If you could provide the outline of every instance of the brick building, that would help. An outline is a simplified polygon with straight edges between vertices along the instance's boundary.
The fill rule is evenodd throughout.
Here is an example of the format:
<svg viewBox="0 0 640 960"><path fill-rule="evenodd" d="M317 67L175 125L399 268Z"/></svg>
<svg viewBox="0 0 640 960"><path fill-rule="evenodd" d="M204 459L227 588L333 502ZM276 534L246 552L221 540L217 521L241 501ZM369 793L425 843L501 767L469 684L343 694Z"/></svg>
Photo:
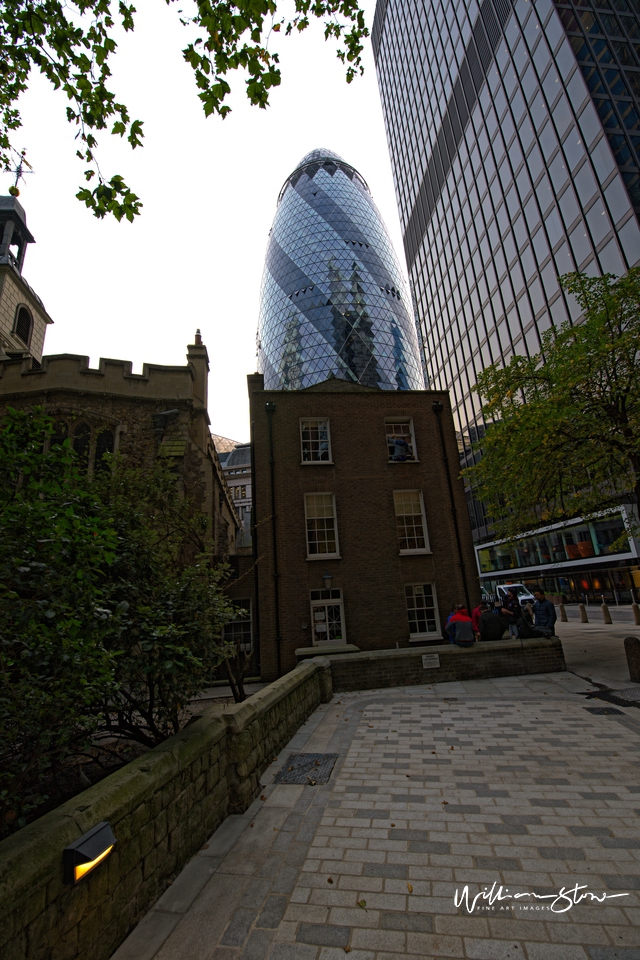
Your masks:
<svg viewBox="0 0 640 960"><path fill-rule="evenodd" d="M262 374L248 376L254 451L254 543L257 577L261 672L268 681L296 665L295 648L317 646L318 652L351 643L363 650L416 646L441 642L444 622L453 603L477 603L479 590L463 486L457 476L458 452L448 395L440 391L386 391L332 378L299 391L265 391Z"/></svg>
<svg viewBox="0 0 640 960"><path fill-rule="evenodd" d="M34 366L32 357L0 360L0 419L7 407L22 409L40 406L56 421L56 437L59 441L69 438L75 450L86 459L89 472L99 469L104 452L118 452L131 464L137 466L149 465L158 457L175 469L185 493L199 503L210 521L210 531L217 555L225 555L234 550L239 519L210 434L207 408L208 354L198 331L194 343L187 347L187 364L178 366L144 364L142 374L132 374L132 362L101 358L96 368L91 368L87 357L67 354L42 357L41 365Z"/></svg>

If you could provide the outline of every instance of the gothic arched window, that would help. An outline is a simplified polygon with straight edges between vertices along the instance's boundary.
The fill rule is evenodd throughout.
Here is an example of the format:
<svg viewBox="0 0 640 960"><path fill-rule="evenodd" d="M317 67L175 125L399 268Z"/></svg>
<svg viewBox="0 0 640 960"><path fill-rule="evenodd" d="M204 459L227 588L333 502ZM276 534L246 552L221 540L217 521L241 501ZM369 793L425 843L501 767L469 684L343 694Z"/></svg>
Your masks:
<svg viewBox="0 0 640 960"><path fill-rule="evenodd" d="M94 467L96 472L108 469L108 462L102 459L105 453L111 454L114 450L114 435L113 430L105 429L97 436L96 445Z"/></svg>
<svg viewBox="0 0 640 960"><path fill-rule="evenodd" d="M54 428L50 440L50 446L57 445L62 445L68 437L68 427L67 423L63 421L59 421L54 424Z"/></svg>
<svg viewBox="0 0 640 960"><path fill-rule="evenodd" d="M91 439L91 428L89 424L85 422L80 422L75 428L73 432L73 447L75 451L83 461L88 462L89 450Z"/></svg>
<svg viewBox="0 0 640 960"><path fill-rule="evenodd" d="M26 306L20 306L17 313L14 331L19 338L27 347L30 345L33 323L32 317L30 312Z"/></svg>

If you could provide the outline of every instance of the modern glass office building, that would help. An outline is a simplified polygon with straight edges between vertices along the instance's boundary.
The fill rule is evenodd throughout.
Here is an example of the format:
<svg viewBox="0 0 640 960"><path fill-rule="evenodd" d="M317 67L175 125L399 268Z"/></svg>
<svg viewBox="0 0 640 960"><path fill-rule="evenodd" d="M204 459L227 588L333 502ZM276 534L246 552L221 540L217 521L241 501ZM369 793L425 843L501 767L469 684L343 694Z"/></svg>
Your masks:
<svg viewBox="0 0 640 960"><path fill-rule="evenodd" d="M388 390L422 389L424 385L414 316L393 247L379 212L360 173L330 150L317 149L305 156L283 185L268 243L262 287L258 340L258 369L265 375L265 389L302 389L333 376Z"/></svg>
<svg viewBox="0 0 640 960"><path fill-rule="evenodd" d="M414 292L425 368L431 386L450 391L464 461L483 427L478 396L471 391L478 373L491 363L540 351L540 335L551 326L580 319L576 302L561 290L557 276L572 271L622 273L640 261L640 0L481 0L378 0L372 37L409 273ZM471 520L478 540L489 536L481 506L469 498Z"/></svg>

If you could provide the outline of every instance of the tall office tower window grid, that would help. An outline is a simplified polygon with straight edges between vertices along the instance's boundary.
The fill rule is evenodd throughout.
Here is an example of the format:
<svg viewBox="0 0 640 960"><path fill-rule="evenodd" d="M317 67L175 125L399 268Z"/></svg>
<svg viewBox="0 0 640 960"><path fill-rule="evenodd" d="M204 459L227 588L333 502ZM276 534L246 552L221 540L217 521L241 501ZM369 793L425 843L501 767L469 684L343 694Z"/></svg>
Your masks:
<svg viewBox="0 0 640 960"><path fill-rule="evenodd" d="M300 390L333 376L367 386L391 390L423 389L424 384L413 310L388 233L362 175L331 151L318 148L305 156L283 186L268 243L262 287L258 340L258 368L264 373L266 389Z"/></svg>
<svg viewBox="0 0 640 960"><path fill-rule="evenodd" d="M379 0L372 33L373 44L409 272L414 294L429 386L450 391L464 460L482 427L479 398L471 391L478 374L491 363L540 351L540 336L553 325L579 320L580 311L573 297L564 295L556 278L572 270L620 275L640 260L640 231L630 196L638 200L631 153L640 143L637 45L632 44L640 21L640 0L584 0L583 5L536 0ZM477 537L488 535L481 506L469 498L471 518ZM610 51L618 70L606 61Z"/></svg>

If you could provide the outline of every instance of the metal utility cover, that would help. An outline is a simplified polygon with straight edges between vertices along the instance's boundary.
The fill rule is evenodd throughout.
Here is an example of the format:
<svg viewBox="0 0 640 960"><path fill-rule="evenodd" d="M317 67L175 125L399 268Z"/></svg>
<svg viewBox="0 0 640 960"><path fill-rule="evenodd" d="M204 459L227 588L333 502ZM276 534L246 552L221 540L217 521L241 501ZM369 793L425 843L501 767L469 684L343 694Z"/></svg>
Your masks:
<svg viewBox="0 0 640 960"><path fill-rule="evenodd" d="M273 783L290 784L323 784L328 782L335 763L338 758L339 754L320 754L311 753L305 754L290 755L285 764L274 779Z"/></svg>
<svg viewBox="0 0 640 960"><path fill-rule="evenodd" d="M612 691L615 696L623 700L636 701L640 700L640 686L630 688L616 689Z"/></svg>
<svg viewBox="0 0 640 960"><path fill-rule="evenodd" d="M623 712L612 707L595 707L593 708L584 708L589 712L596 715L624 715Z"/></svg>

